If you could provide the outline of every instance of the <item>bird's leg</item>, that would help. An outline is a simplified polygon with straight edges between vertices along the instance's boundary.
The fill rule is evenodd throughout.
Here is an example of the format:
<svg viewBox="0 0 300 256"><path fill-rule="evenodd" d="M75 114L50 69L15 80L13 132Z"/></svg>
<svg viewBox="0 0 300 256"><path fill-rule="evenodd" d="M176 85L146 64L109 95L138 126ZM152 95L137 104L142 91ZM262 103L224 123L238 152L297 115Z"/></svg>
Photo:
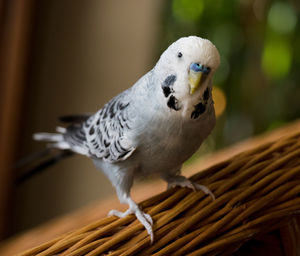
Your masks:
<svg viewBox="0 0 300 256"><path fill-rule="evenodd" d="M121 218L125 217L130 214L135 214L136 218L141 222L147 231L150 236L151 241L152 243L154 239L153 228L152 230L153 221L150 215L146 213L143 212L139 207L132 199L129 195L123 197L122 202L126 202L129 206L128 210L124 211L126 212L122 212L115 210L111 210L108 215L110 216L113 215L118 217Z"/></svg>
<svg viewBox="0 0 300 256"><path fill-rule="evenodd" d="M181 175L175 174L176 175L165 174L161 177L168 183L167 188L168 189L178 186L182 187L186 187L191 189L194 191L202 190L205 194L207 194L211 196L213 200L215 200L215 196L214 195L209 188L205 186L191 181L187 178Z"/></svg>
<svg viewBox="0 0 300 256"><path fill-rule="evenodd" d="M125 217L130 214L135 214L136 218L141 222L150 236L151 242L152 243L154 239L153 228L152 230L153 221L150 215L146 213L143 212L130 196L130 189L132 185L133 181L133 175L131 175L127 172L125 176L122 179L118 180L122 182L115 184L114 182L113 185L115 186L118 197L121 203L125 203L129 205L129 209L124 212L121 212L116 210L112 210L108 213L109 217L113 215L121 218ZM119 178L120 176L123 173L119 173Z"/></svg>
<svg viewBox="0 0 300 256"><path fill-rule="evenodd" d="M111 216L113 215L118 217L121 218L125 217L130 214L135 214L136 218L141 222L147 231L150 236L151 241L152 243L154 239L153 228L152 230L153 221L150 215L146 213L143 212L139 207L132 199L129 194L123 194L121 199L120 200L121 203L127 203L129 206L128 210L124 211L126 212L122 212L115 210L111 210L108 215Z"/></svg>

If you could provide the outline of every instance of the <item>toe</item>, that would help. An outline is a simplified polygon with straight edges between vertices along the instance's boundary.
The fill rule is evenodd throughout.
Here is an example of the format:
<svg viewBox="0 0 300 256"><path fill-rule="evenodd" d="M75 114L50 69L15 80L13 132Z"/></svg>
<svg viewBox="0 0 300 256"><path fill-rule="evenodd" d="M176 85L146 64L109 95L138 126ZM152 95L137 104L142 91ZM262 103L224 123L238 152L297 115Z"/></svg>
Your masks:
<svg viewBox="0 0 300 256"><path fill-rule="evenodd" d="M152 226L153 221L152 220L151 216L143 212L139 209L138 208L135 212L135 214L137 218L145 228L147 232L150 236L151 243L153 243L154 239L154 236Z"/></svg>
<svg viewBox="0 0 300 256"><path fill-rule="evenodd" d="M191 181L187 178L183 176L180 175L169 178L167 181L168 181L168 189L172 187L177 186L189 188L193 190L194 192L200 190L207 194L211 196L213 200L215 200L215 196L214 195L209 188L203 185L201 185Z"/></svg>
<svg viewBox="0 0 300 256"><path fill-rule="evenodd" d="M177 176L175 176L168 179L168 189L172 188L173 187L179 186L185 188L189 188L193 190L194 191L196 191L196 189L194 185L190 180L183 176L179 175Z"/></svg>
<svg viewBox="0 0 300 256"><path fill-rule="evenodd" d="M116 216L120 218L123 218L132 213L128 210L124 212L122 212L115 210L111 210L108 214L108 216Z"/></svg>
<svg viewBox="0 0 300 256"><path fill-rule="evenodd" d="M151 216L149 214L145 213L144 212L144 216L150 224L152 226L153 225L153 221Z"/></svg>
<svg viewBox="0 0 300 256"><path fill-rule="evenodd" d="M190 188L191 189L195 192L197 191L197 186L194 186L198 184L195 184L189 180L187 178L186 183L186 187Z"/></svg>
<svg viewBox="0 0 300 256"><path fill-rule="evenodd" d="M109 210L108 216L116 216L120 218L121 218L123 214L124 213L116 210L111 210L110 212Z"/></svg>
<svg viewBox="0 0 300 256"><path fill-rule="evenodd" d="M215 200L215 196L214 195L209 188L203 185L202 185L195 183L193 185L197 190L201 190L202 191L206 194L210 195L211 196L213 200Z"/></svg>
<svg viewBox="0 0 300 256"><path fill-rule="evenodd" d="M111 216L117 216L121 213L120 212L115 210L110 210L112 211L108 211L110 212L106 215Z"/></svg>

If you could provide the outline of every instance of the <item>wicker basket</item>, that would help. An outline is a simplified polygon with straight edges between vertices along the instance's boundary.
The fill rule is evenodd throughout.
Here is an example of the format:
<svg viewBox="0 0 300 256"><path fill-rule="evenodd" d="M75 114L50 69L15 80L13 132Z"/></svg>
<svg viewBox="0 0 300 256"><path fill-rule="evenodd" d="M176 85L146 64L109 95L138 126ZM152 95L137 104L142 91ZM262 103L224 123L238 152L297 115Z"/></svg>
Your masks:
<svg viewBox="0 0 300 256"><path fill-rule="evenodd" d="M154 220L155 242L151 245L149 237L141 224L132 215L122 219L111 217L105 218L20 254L24 256L31 255L66 255L70 256L87 255L178 255L231 255L247 241L252 238L279 228L288 224L294 227L300 223L296 216L300 210L300 132L271 143L267 143L256 148L239 154L229 159L193 176L191 180L207 186L212 190L216 197L215 201L201 192L193 192L188 189L178 188L172 189L148 199L140 204L144 211L150 214Z"/></svg>

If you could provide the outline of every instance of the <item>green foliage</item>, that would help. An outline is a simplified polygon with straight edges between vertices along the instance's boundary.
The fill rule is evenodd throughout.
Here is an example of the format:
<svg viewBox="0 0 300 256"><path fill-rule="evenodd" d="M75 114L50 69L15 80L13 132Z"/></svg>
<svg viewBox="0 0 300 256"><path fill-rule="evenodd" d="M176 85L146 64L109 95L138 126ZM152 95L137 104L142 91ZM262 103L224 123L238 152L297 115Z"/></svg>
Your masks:
<svg viewBox="0 0 300 256"><path fill-rule="evenodd" d="M271 6L268 13L268 22L271 28L279 33L288 33L286 34L293 32L295 28L297 20L297 16L295 11L292 7L291 5L286 2L276 2L271 5Z"/></svg>
<svg viewBox="0 0 300 256"><path fill-rule="evenodd" d="M291 66L292 58L291 49L288 43L284 40L282 40L278 39L278 40L267 41L263 52L262 62L262 66L265 73L272 79L279 79L287 76Z"/></svg>
<svg viewBox="0 0 300 256"><path fill-rule="evenodd" d="M175 17L180 20L184 22L192 22L197 21L200 17L203 11L204 7L203 1L185 0L174 0L172 3L172 11Z"/></svg>
<svg viewBox="0 0 300 256"><path fill-rule="evenodd" d="M256 1L234 0L167 0L164 18L163 44L161 46L161 50L180 37L190 35L196 35L210 39L219 49L221 56L221 65L215 76L214 83L224 91L227 103L225 112L219 118L213 137L215 141L205 146L213 150L227 145L242 139L264 131L269 130L299 118L300 110L300 42L299 5L296 1L254 0Z"/></svg>

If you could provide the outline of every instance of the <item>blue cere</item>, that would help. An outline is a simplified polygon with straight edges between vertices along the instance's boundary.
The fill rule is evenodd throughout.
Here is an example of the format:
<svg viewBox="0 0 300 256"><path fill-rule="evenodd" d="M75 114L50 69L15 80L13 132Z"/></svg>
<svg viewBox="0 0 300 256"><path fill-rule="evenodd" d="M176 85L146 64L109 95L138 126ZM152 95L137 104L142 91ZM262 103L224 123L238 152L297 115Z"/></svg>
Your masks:
<svg viewBox="0 0 300 256"><path fill-rule="evenodd" d="M202 65L198 63L193 63L190 65L190 69L196 72L203 72L205 74L209 74L209 73L211 69L208 67Z"/></svg>

